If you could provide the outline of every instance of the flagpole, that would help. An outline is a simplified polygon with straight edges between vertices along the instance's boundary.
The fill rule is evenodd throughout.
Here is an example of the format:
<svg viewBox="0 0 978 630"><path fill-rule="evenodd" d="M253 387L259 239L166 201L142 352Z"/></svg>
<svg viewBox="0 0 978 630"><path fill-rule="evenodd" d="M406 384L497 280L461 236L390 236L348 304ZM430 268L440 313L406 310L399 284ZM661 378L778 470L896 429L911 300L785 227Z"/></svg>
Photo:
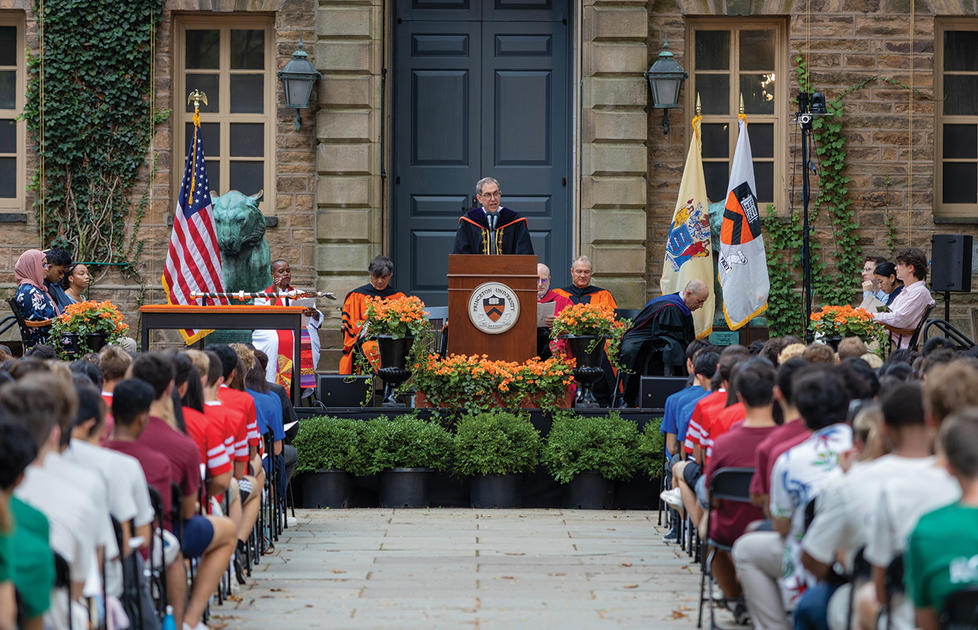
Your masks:
<svg viewBox="0 0 978 630"><path fill-rule="evenodd" d="M809 332L808 326L812 309L811 263L810 254L810 219L809 214L810 192L810 181L809 172L810 168L809 147L813 118L809 111L808 94L802 93L799 96L799 107L800 111L796 116L801 129L802 141L802 203L803 207L802 256L804 304L804 318L803 323L806 341L810 343L813 338L813 333Z"/></svg>

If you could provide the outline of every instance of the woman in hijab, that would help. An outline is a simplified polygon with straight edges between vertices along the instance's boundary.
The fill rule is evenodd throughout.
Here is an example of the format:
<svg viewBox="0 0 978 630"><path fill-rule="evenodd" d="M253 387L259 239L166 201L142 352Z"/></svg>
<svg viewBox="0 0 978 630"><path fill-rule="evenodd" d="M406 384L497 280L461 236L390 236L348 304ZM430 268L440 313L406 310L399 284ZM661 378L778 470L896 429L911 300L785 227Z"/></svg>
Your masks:
<svg viewBox="0 0 978 630"><path fill-rule="evenodd" d="M57 316L60 312L55 302L50 295L44 282L46 261L43 251L32 249L24 252L17 261L14 267L14 275L19 286L15 296L15 300L26 321L40 321L49 320ZM30 347L46 341L50 329L50 325L39 327L28 327L28 337L25 341Z"/></svg>

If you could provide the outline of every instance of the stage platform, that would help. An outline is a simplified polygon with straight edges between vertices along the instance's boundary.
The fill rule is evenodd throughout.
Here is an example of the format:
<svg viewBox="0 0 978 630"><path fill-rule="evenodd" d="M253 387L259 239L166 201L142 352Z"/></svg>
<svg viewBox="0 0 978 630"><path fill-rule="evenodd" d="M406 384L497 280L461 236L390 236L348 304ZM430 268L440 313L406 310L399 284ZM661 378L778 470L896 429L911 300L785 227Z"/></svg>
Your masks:
<svg viewBox="0 0 978 630"><path fill-rule="evenodd" d="M647 474L639 472L631 480L615 482L614 509L657 509L659 502L660 478L650 479ZM563 495L565 487L557 483L542 467L524 476L521 488L523 508L564 508ZM449 473L432 473L429 484L430 507L469 507L469 480L454 477ZM411 408L343 407L322 408L312 407L296 408L299 419L324 415L346 418L367 419L385 415L391 417L409 412ZM350 507L376 507L378 503L379 478L373 477L353 477ZM644 409L627 408L616 410L625 418L634 421L641 432L648 420L662 418L662 408ZM551 417L537 409L527 409L532 423L545 439L550 430ZM303 476L299 473L292 482L298 507L308 507L301 504ZM608 415L613 409L574 410L580 415L591 416ZM423 418L436 411L443 415L449 415L456 410L426 408L417 410Z"/></svg>

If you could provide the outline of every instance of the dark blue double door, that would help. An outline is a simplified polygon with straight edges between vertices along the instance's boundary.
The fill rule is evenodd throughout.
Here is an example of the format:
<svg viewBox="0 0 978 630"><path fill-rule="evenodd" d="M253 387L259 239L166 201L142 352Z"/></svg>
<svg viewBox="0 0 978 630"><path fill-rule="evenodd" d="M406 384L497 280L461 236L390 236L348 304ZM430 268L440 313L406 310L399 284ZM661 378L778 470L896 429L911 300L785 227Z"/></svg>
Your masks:
<svg viewBox="0 0 978 630"><path fill-rule="evenodd" d="M397 265L395 282L399 288L421 297L427 305L447 304L446 275L459 215L472 206L476 180L488 175L500 181L504 204L527 217L536 256L552 268L555 287L567 284L571 239L569 128L568 43L569 28L566 3L555 5L558 0L522 0L517 3L504 0L451 0L439 1L399 0L394 20L393 165L391 181L392 253Z"/></svg>

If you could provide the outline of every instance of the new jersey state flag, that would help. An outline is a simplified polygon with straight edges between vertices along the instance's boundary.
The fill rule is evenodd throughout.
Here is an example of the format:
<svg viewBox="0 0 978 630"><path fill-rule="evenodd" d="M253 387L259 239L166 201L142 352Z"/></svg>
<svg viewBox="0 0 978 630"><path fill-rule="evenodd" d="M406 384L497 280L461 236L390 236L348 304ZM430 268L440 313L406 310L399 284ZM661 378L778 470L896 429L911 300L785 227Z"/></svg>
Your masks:
<svg viewBox="0 0 978 630"><path fill-rule="evenodd" d="M739 135L733 159L721 229L718 270L723 296L723 308L726 321L731 330L737 330L766 309L769 291L769 279L761 226L746 118L742 113L738 119Z"/></svg>
<svg viewBox="0 0 978 630"><path fill-rule="evenodd" d="M714 283L710 220L701 153L700 116L696 116L691 123L694 131L688 153L672 222L668 235L662 276L660 280L660 288L663 295L682 291L690 280L699 279L712 289ZM704 338L712 332L715 304L715 297L711 289L709 297L701 309L692 312L697 338Z"/></svg>

